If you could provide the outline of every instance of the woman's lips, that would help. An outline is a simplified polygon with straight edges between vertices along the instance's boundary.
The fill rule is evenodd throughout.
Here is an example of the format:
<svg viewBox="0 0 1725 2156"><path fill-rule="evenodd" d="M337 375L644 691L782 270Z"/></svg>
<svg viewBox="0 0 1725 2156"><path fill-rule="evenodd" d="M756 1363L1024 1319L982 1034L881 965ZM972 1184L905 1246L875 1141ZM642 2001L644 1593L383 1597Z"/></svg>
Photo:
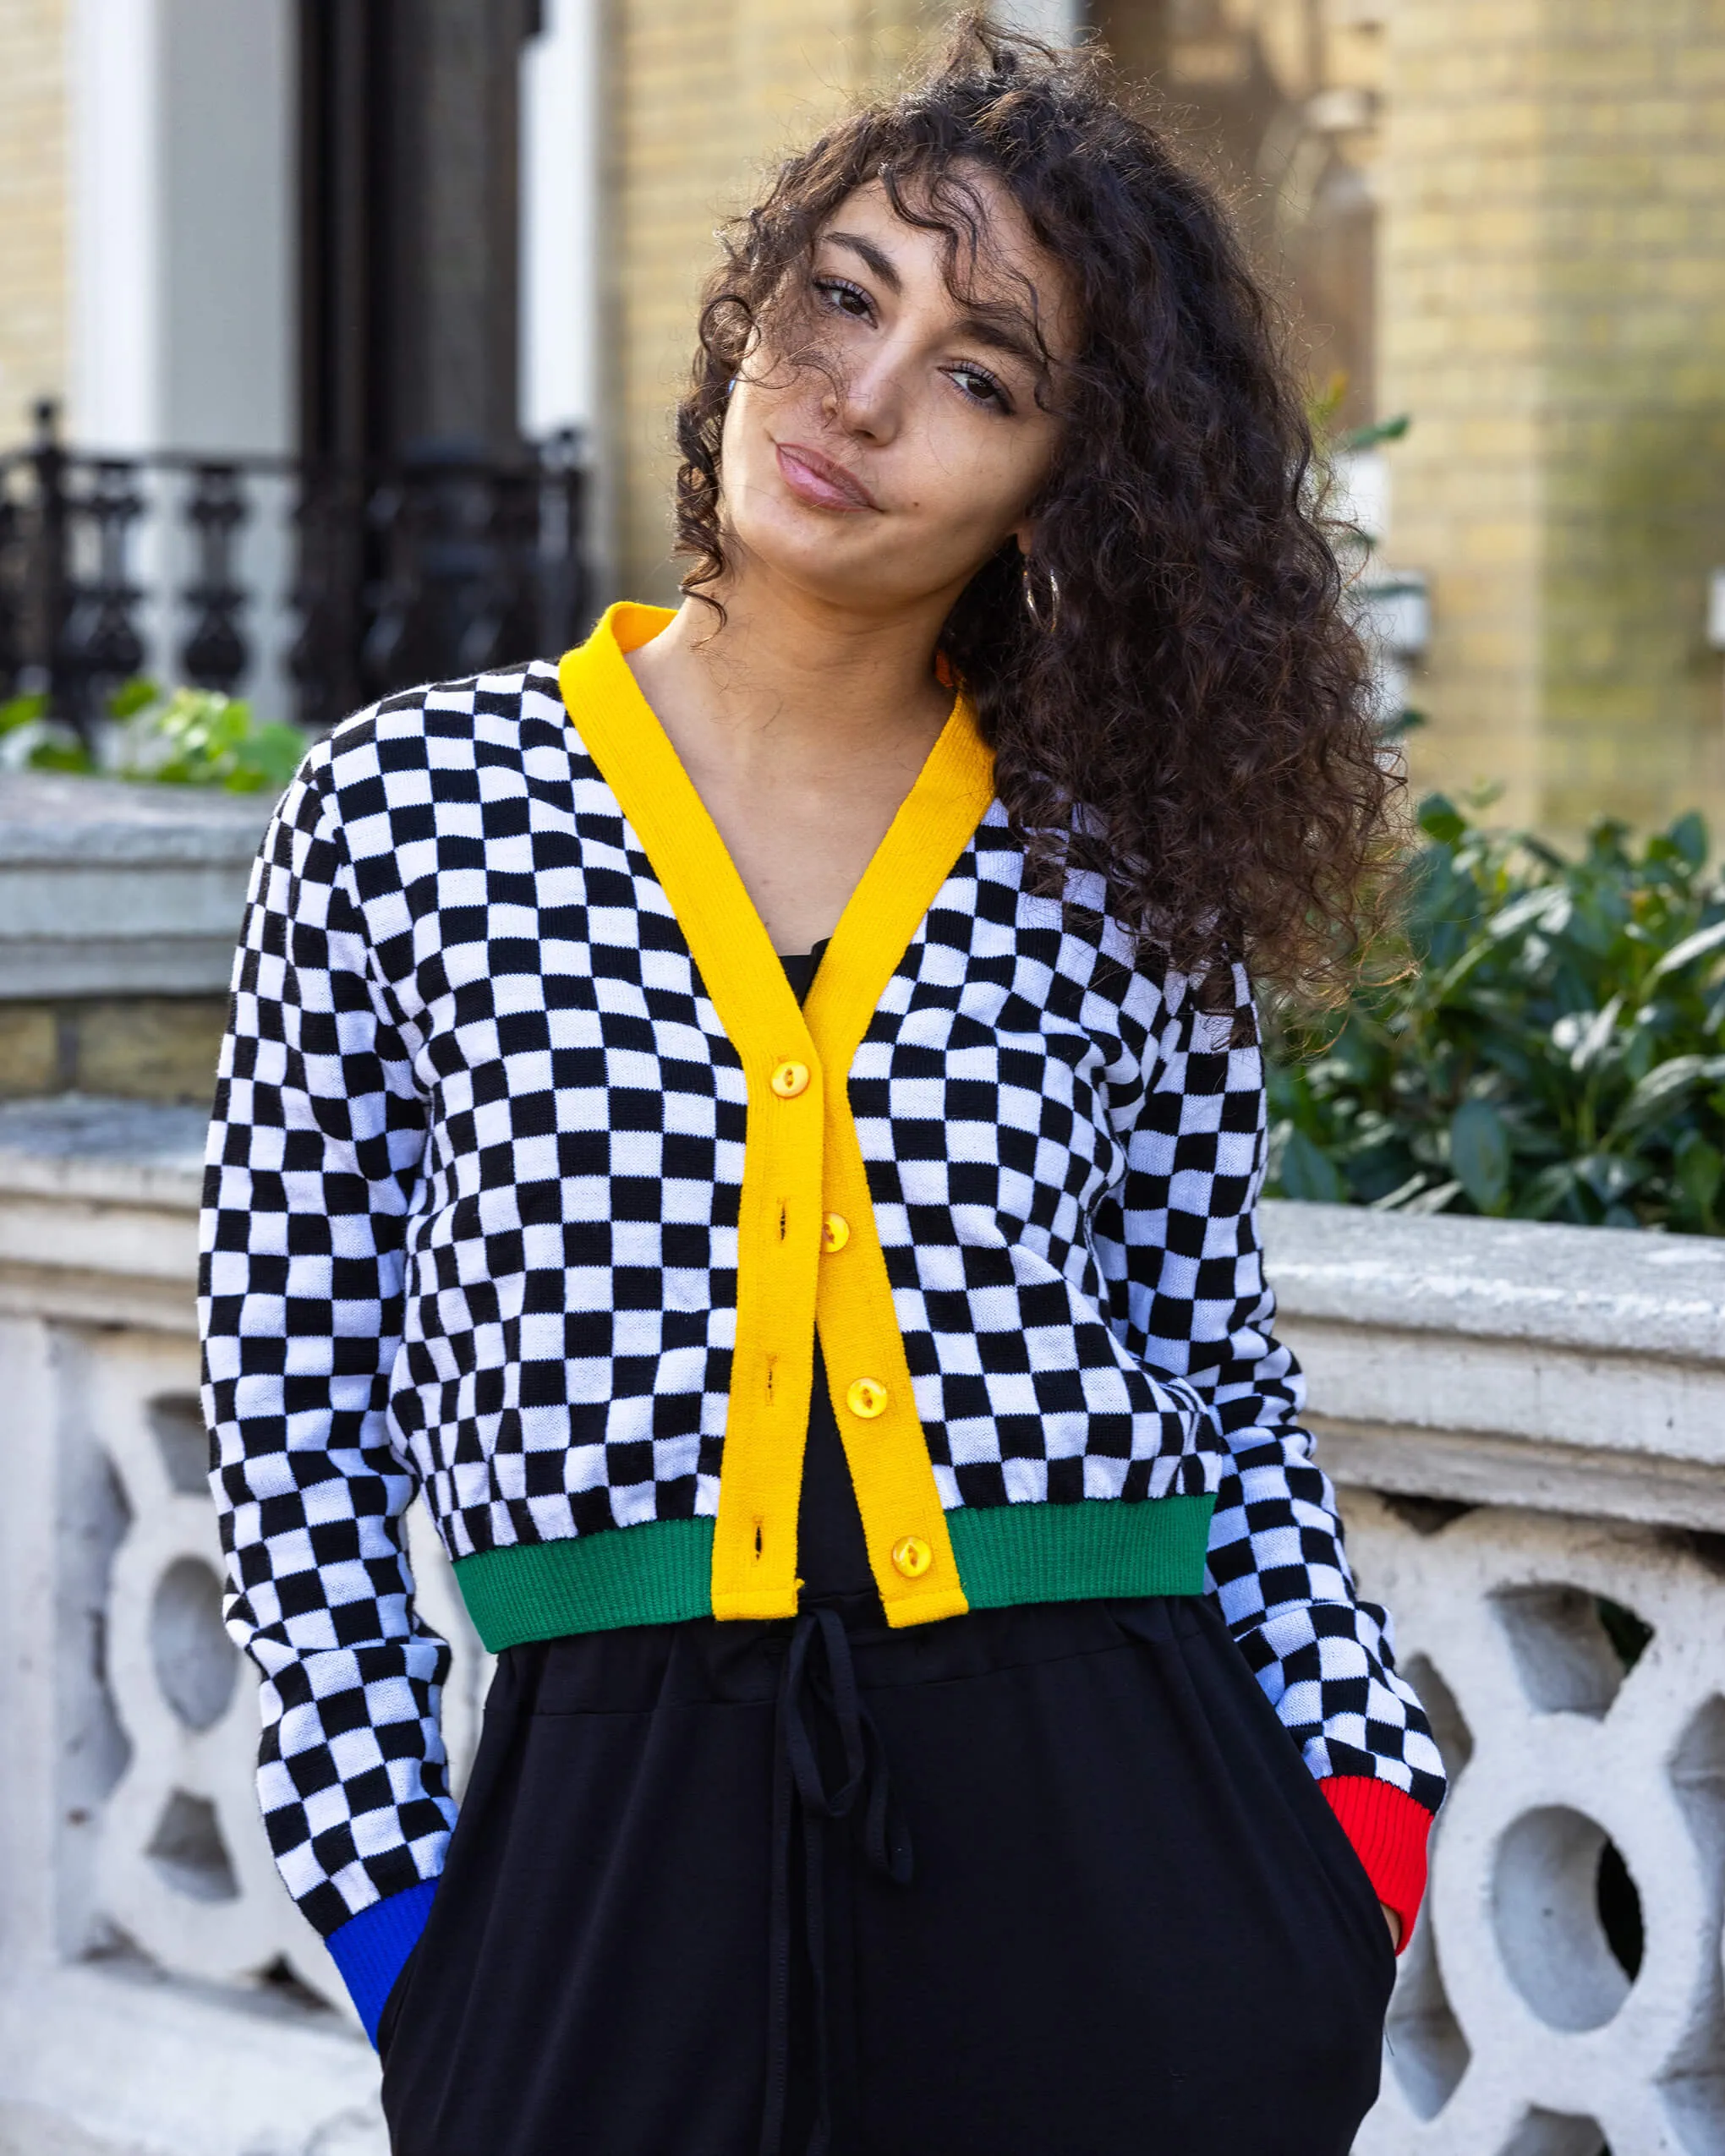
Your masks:
<svg viewBox="0 0 1725 2156"><path fill-rule="evenodd" d="M775 444L775 454L780 473L791 492L808 505L825 509L852 512L879 509L879 505L859 479L831 460L801 444Z"/></svg>

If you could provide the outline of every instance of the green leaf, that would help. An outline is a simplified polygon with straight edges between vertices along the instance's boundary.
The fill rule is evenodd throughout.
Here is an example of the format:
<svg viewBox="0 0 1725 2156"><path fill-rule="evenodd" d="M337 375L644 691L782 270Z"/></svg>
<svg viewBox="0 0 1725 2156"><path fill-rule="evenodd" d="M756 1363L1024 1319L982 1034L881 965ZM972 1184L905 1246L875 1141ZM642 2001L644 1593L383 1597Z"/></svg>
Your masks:
<svg viewBox="0 0 1725 2156"><path fill-rule="evenodd" d="M1549 1218L1574 1194L1578 1179L1574 1162L1567 1159L1555 1162L1540 1172L1526 1189L1516 1210L1520 1217L1540 1220Z"/></svg>
<svg viewBox="0 0 1725 2156"><path fill-rule="evenodd" d="M27 725L36 723L47 716L48 698L43 693L30 693L15 697L0 704L0 737Z"/></svg>
<svg viewBox="0 0 1725 2156"><path fill-rule="evenodd" d="M78 775L93 775L96 768L89 751L69 731L64 735L54 733L32 747L25 761L29 769Z"/></svg>
<svg viewBox="0 0 1725 2156"><path fill-rule="evenodd" d="M1622 993L1614 996L1579 1029L1578 1037L1569 1056L1570 1067L1579 1074L1601 1061L1611 1047L1623 1006ZM1557 1039L1557 1029L1553 1028L1553 1039Z"/></svg>
<svg viewBox="0 0 1725 2156"><path fill-rule="evenodd" d="M146 677L138 676L121 684L107 698L107 708L110 716L123 722L161 701L162 692L158 685Z"/></svg>
<svg viewBox="0 0 1725 2156"><path fill-rule="evenodd" d="M1710 1215L1725 1174L1725 1154L1694 1130L1685 1133L1676 1151L1673 1179L1689 1210L1705 1218Z"/></svg>
<svg viewBox="0 0 1725 2156"><path fill-rule="evenodd" d="M1481 1099L1465 1101L1454 1112L1449 1125L1449 1155L1454 1174L1481 1212L1493 1213L1501 1210L1509 1189L1511 1150L1508 1130L1495 1108Z"/></svg>
<svg viewBox="0 0 1725 2156"><path fill-rule="evenodd" d="M1445 1211L1455 1197L1461 1194L1463 1186L1456 1180L1448 1179L1418 1194L1399 1208L1405 1215L1421 1216L1433 1215Z"/></svg>
<svg viewBox="0 0 1725 2156"><path fill-rule="evenodd" d="M1663 955L1649 971L1646 979L1649 986L1686 966L1700 957L1725 944L1725 918L1684 938Z"/></svg>
<svg viewBox="0 0 1725 2156"><path fill-rule="evenodd" d="M1465 819L1444 795L1435 793L1426 797L1420 804L1416 819L1420 829L1428 836L1444 845L1454 845L1462 838L1469 828Z"/></svg>
<svg viewBox="0 0 1725 2156"><path fill-rule="evenodd" d="M1657 1065L1636 1084L1618 1110L1611 1125L1612 1136L1623 1140L1676 1112L1696 1089L1725 1076L1725 1056L1689 1053L1673 1057Z"/></svg>
<svg viewBox="0 0 1725 2156"><path fill-rule="evenodd" d="M1588 1155L1575 1163L1576 1179L1590 1189L1608 1208L1646 1179L1646 1168L1623 1155L1600 1152Z"/></svg>
<svg viewBox="0 0 1725 2156"><path fill-rule="evenodd" d="M1706 822L1699 812L1691 811L1681 816L1670 825L1667 835L1693 869L1700 869L1706 860L1709 845L1709 836Z"/></svg>
<svg viewBox="0 0 1725 2156"><path fill-rule="evenodd" d="M307 752L307 738L298 728L281 722L271 722L255 727L243 744L242 767L256 776L258 788L271 785L282 791L291 781Z"/></svg>
<svg viewBox="0 0 1725 2156"><path fill-rule="evenodd" d="M1371 423L1342 432L1336 446L1344 452L1362 450L1385 441L1399 440L1406 435L1412 423L1411 414L1401 413L1383 420Z"/></svg>
<svg viewBox="0 0 1725 2156"><path fill-rule="evenodd" d="M1399 713L1383 723L1380 730L1386 737L1394 740L1425 728L1430 724L1428 714L1416 707L1404 706Z"/></svg>
<svg viewBox="0 0 1725 2156"><path fill-rule="evenodd" d="M1280 1163L1280 1181L1284 1194L1290 1200L1309 1202L1344 1202L1348 1196L1347 1185L1339 1168L1323 1151L1301 1130L1290 1130L1283 1148Z"/></svg>

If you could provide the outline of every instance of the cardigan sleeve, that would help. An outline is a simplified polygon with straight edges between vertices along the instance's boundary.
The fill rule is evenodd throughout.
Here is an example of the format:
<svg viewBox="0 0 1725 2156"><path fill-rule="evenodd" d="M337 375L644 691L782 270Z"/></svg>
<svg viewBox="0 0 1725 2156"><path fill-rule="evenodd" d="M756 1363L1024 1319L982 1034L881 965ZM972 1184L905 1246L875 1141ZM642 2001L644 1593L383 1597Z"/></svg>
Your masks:
<svg viewBox="0 0 1725 2156"><path fill-rule="evenodd" d="M1305 1382L1295 1357L1274 1338L1275 1299L1265 1279L1255 1213L1268 1155L1265 1086L1256 1010L1244 969L1235 967L1233 1011L1203 1014L1181 982L1171 981L1136 1114L1126 1135L1126 1171L1117 1203L1104 1208L1095 1243L1120 1331L1148 1367L1182 1377L1200 1396L1225 1453L1208 1544L1208 1593L1387 1902L1401 1915L1405 1944L1424 1885L1426 1836L1445 1787L1443 1764L1418 1697L1395 1668L1388 1613L1356 1592L1333 1489L1303 1425Z"/></svg>
<svg viewBox="0 0 1725 2156"><path fill-rule="evenodd" d="M393 1978L422 1928L454 1814L437 1716L449 1650L417 1619L402 1531L415 1480L391 1440L386 1394L402 1327L404 1231L426 1141L425 1112L402 1040L381 1009L370 974L364 925L330 787L330 748L314 749L272 818L255 867L240 939L208 1146L200 1239L200 1313L211 1473L227 1569L227 1626L262 1674L260 1800L273 1855L289 1891L326 1941L370 2032Z"/></svg>

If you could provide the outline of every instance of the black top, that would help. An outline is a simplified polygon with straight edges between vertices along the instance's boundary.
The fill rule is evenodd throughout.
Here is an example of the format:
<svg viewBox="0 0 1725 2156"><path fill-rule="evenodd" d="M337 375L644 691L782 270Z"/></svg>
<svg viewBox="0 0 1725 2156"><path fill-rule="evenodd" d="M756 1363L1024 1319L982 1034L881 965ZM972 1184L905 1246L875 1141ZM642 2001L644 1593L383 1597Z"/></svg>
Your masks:
<svg viewBox="0 0 1725 2156"><path fill-rule="evenodd" d="M798 1556L803 1605L841 1596L876 1595L858 1506L834 1414L819 1338L814 1348L809 1425L804 1459L798 1523ZM826 947L824 940L806 954L780 955L786 974L800 1004L805 1000Z"/></svg>

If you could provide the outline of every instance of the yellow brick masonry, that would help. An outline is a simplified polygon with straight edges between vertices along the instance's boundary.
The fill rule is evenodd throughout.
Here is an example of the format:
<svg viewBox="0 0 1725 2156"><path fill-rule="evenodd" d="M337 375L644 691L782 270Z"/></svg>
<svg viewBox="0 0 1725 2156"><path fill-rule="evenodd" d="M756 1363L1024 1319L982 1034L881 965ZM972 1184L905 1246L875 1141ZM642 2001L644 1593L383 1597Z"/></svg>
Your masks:
<svg viewBox="0 0 1725 2156"><path fill-rule="evenodd" d="M1456 785L1489 777L1506 783L1503 813L1570 834L1602 807L1643 824L1698 803L1725 828L1725 758L1718 661L1703 644L1703 577L1725 554L1725 5L1706 0L1401 0L1389 17L1381 286L1382 407L1413 412L1416 424L1395 457L1394 556L1432 574L1436 627L1428 672L1416 691L1434 723L1413 745L1416 781Z"/></svg>
<svg viewBox="0 0 1725 2156"><path fill-rule="evenodd" d="M674 600L668 501L675 460L671 413L690 368L697 290L714 254L713 232L725 214L743 205L771 161L811 134L853 94L898 67L928 17L918 0L617 0L611 21L608 163L611 209L606 317L611 330L606 360L617 420L616 544L620 588L638 599Z"/></svg>
<svg viewBox="0 0 1725 2156"><path fill-rule="evenodd" d="M0 1100L76 1092L118 1097L207 1105L227 1012L225 997L137 998L0 1002Z"/></svg>
<svg viewBox="0 0 1725 2156"><path fill-rule="evenodd" d="M17 441L27 430L29 405L40 396L63 394L67 364L67 254L66 0L5 0L0 26L0 444Z"/></svg>
<svg viewBox="0 0 1725 2156"><path fill-rule="evenodd" d="M1218 28L1256 27L1280 67L1383 91L1382 127L1351 144L1381 194L1380 410L1411 410L1416 429L1395 451L1394 558L1432 574L1436 641L1416 692L1435 722L1413 745L1417 785L1503 782L1503 813L1569 832L1607 804L1643 824L1698 802L1725 828L1725 749L1718 661L1702 643L1702 578L1725 554L1725 0L1408 0L1310 9L1285 0L1221 0ZM841 0L618 0L612 51L612 374L620 431L618 565L623 589L664 599L674 590L665 500L673 464L669 414L688 366L692 305L720 213L742 200L769 159L889 69L939 6ZM1100 14L1128 65L1157 74L1148 8L1122 0Z"/></svg>

